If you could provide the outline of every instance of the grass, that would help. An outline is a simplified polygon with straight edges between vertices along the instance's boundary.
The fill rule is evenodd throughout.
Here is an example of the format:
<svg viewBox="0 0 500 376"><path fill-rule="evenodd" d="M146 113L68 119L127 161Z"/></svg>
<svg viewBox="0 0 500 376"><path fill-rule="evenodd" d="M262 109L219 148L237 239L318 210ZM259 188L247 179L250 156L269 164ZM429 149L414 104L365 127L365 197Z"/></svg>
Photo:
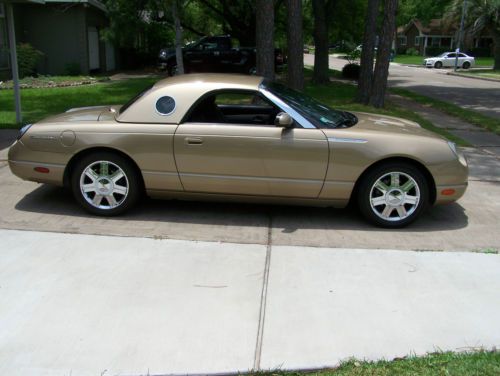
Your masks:
<svg viewBox="0 0 500 376"><path fill-rule="evenodd" d="M484 69L474 69L476 70L462 71L456 72L464 76L470 76L475 77L479 76L480 77L491 78L495 79L500 80L500 70Z"/></svg>
<svg viewBox="0 0 500 376"><path fill-rule="evenodd" d="M50 115L59 113L73 107L78 107L113 104L123 104L128 100L148 86L153 84L158 79L152 78L143 78L139 79L131 79L124 81L111 82L73 87L30 89L25 89L21 90L21 96L23 116L23 123L33 123ZM15 121L15 115L13 95L13 90L0 90L0 128L18 128L19 126Z"/></svg>
<svg viewBox="0 0 500 376"><path fill-rule="evenodd" d="M331 107L346 110L375 113L385 115L400 117L416 122L424 128L434 132L456 143L460 146L470 146L470 144L458 137L452 134L446 130L435 126L429 121L420 116L414 112L396 105L390 101L386 102L385 108L378 109L373 107L355 103L353 99L356 94L356 86L335 81L325 85L315 85L310 82L312 75L312 70L307 66L305 70L306 83L305 92ZM330 70L331 76L340 77L340 71Z"/></svg>
<svg viewBox="0 0 500 376"><path fill-rule="evenodd" d="M393 375L402 376L490 376L500 375L500 352L492 352L480 351L469 353L455 353L449 352L432 354L421 357L409 357L401 360L369 362L352 360L342 363L341 366L335 369L310 372L286 372L282 371L268 372L261 372L257 375L264 376L300 376L304 375L311 376L385 376Z"/></svg>
<svg viewBox="0 0 500 376"><path fill-rule="evenodd" d="M73 107L82 107L86 106L122 104L148 86L153 84L159 78L140 78L75 87L26 89L21 90L23 117L23 123L33 123L50 115L59 113ZM315 85L311 83L312 69L305 68L306 84L305 92L332 107L347 110L376 113L380 114L400 117L417 122L423 127L447 138L462 146L468 146L466 142L454 136L445 130L435 127L432 123L413 112L389 102L383 110L358 104L353 101L356 90L355 86L346 83L334 82L324 85ZM1 90L0 95L0 128L20 128L15 122L15 116L12 90ZM330 70L331 77L340 77L340 71Z"/></svg>
<svg viewBox="0 0 500 376"><path fill-rule="evenodd" d="M472 110L465 109L453 104L432 98L427 97L402 88L392 88L391 91L395 93L406 97L416 101L422 104L431 106L450 115L454 116L475 125L493 132L500 135L500 121Z"/></svg>
<svg viewBox="0 0 500 376"><path fill-rule="evenodd" d="M424 57L423 56L401 55L396 55L394 59L394 62L402 64L417 65L423 65L423 61ZM489 66L487 67L493 66L493 60L492 56L487 58L475 58L476 64L476 66L480 67L485 66Z"/></svg>

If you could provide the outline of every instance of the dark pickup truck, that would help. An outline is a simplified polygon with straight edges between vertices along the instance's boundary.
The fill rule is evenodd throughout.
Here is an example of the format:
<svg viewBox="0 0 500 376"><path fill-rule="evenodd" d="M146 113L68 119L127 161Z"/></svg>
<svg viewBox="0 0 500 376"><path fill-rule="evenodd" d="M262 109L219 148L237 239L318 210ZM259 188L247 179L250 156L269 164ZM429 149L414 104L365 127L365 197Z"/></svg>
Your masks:
<svg viewBox="0 0 500 376"><path fill-rule="evenodd" d="M220 36L208 36L187 45L182 48L184 64L184 68L186 72L219 72L234 73L255 74L256 70L256 51L255 47L240 47L237 40L227 35ZM159 61L158 65L161 70L167 70L169 75L174 75L177 67L175 49L162 49L159 54ZM280 49L275 49L275 65L276 69L281 69L286 62L286 58Z"/></svg>

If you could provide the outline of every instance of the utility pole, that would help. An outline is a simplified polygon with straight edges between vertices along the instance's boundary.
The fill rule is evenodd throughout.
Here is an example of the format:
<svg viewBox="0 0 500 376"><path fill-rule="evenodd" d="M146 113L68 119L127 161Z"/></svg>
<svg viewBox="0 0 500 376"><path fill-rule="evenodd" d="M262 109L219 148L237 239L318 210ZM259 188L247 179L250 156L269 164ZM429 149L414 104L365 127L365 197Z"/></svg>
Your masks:
<svg viewBox="0 0 500 376"><path fill-rule="evenodd" d="M468 0L464 0L463 5L462 11L460 28L458 36L457 46L455 51L456 55L455 60L455 64L454 71L457 71L458 67L458 56L460 52L460 48L462 43L463 35L464 22L466 13L467 1Z"/></svg>

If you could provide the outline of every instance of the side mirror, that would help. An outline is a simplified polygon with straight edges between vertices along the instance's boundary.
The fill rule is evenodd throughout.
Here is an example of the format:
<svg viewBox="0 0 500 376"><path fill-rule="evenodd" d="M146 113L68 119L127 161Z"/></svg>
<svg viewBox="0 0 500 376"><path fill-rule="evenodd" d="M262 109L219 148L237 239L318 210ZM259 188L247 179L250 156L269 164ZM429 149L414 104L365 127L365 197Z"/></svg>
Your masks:
<svg viewBox="0 0 500 376"><path fill-rule="evenodd" d="M294 124L294 121L292 117L288 114L284 112L281 112L276 116L275 121L275 125L278 127L282 127L287 129L289 128L293 128Z"/></svg>

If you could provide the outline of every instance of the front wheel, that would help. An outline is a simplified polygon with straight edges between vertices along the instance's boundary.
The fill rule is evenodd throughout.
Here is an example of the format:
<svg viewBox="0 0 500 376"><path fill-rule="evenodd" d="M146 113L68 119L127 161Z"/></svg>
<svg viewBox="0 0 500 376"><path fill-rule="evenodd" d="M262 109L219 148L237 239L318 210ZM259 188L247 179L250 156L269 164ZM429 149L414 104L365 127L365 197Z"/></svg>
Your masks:
<svg viewBox="0 0 500 376"><path fill-rule="evenodd" d="M467 61L463 63L462 68L465 69L469 69L471 65L469 61L468 63Z"/></svg>
<svg viewBox="0 0 500 376"><path fill-rule="evenodd" d="M406 226L415 220L424 211L428 204L429 190L429 186L425 177L418 169L408 164L400 163L387 163L374 169L367 174L360 183L358 194L358 204L361 212L369 221L379 226L389 228L398 228Z"/></svg>
<svg viewBox="0 0 500 376"><path fill-rule="evenodd" d="M126 211L136 203L140 194L140 179L136 170L128 160L116 154L108 152L98 152L86 156L78 161L73 171L72 178L72 190L75 197L78 202L84 209L93 214L104 216L111 216L120 214Z"/></svg>
<svg viewBox="0 0 500 376"><path fill-rule="evenodd" d="M434 67L437 69L443 68L441 67L443 66L442 62L439 61L435 63Z"/></svg>

